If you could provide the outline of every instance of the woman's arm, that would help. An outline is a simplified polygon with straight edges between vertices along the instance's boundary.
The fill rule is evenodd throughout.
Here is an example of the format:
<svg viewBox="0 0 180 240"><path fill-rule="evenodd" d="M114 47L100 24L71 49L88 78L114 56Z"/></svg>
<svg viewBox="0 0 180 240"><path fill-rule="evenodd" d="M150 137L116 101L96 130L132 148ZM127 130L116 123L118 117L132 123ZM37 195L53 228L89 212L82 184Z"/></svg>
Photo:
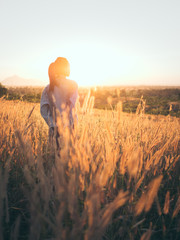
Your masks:
<svg viewBox="0 0 180 240"><path fill-rule="evenodd" d="M78 90L76 90L72 95L70 98L70 102L72 107L75 107L75 104L78 97Z"/></svg>
<svg viewBox="0 0 180 240"><path fill-rule="evenodd" d="M50 128L53 127L54 127L53 117L52 116L49 105L48 104L45 104L41 105L40 111L42 116L47 124Z"/></svg>
<svg viewBox="0 0 180 240"><path fill-rule="evenodd" d="M48 90L47 87L46 87L43 92L41 98L40 108L40 112L45 121L50 128L53 127L54 127L54 123L52 113L50 106L50 103L47 91Z"/></svg>

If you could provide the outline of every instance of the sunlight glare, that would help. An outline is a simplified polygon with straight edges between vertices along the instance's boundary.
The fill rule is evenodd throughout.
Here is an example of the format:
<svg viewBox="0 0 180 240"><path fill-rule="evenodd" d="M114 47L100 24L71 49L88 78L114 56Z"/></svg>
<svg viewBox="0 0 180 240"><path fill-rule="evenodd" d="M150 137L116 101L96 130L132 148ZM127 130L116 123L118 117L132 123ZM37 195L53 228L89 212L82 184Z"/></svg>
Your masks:
<svg viewBox="0 0 180 240"><path fill-rule="evenodd" d="M89 86L108 85L112 85L111 79L121 77L125 75L129 72L129 68L132 64L132 59L126 57L122 55L117 51L109 47L109 48L101 46L94 44L89 47L81 45L72 47L68 50L68 55L66 51L66 58L69 60L71 69L70 79L76 80L79 86Z"/></svg>

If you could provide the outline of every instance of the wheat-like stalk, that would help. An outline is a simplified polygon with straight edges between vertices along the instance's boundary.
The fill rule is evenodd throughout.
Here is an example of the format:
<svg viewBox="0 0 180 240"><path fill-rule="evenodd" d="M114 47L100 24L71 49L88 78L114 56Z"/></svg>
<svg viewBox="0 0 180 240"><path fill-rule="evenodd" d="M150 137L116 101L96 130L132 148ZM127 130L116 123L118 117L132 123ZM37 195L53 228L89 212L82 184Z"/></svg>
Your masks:
<svg viewBox="0 0 180 240"><path fill-rule="evenodd" d="M142 98L140 114L125 114L122 110L122 102L118 103L116 110L110 111L93 109L95 99L89 91L82 106L78 108L78 123L73 130L68 128L68 115L64 114L63 118L58 118L59 148L56 147L56 141L55 136L50 144L48 140L48 129L39 113L39 104L35 105L29 103L1 101L0 118L0 152L2 168L0 170L0 236L3 240L3 218L7 222L11 221L9 206L10 202L8 188L10 179L21 173L23 197L28 202L29 220L29 239L45 239L49 236L55 239L102 239L110 224L116 222L120 222L124 229L132 234L138 228L140 239L149 239L153 232L152 223L143 235L140 227L146 220L141 221L140 216L152 210L152 206L155 200L158 210L158 214L162 216L162 208L165 215L173 212L172 217L177 218L179 211L179 197L172 211L170 201L170 190L165 192L163 202L158 194L158 190L163 187L163 183L169 177L174 168L178 169L180 136L179 121L175 118L169 119L165 117L149 117L144 114L144 103ZM23 215L13 221L12 233L17 239ZM112 99L109 99L108 103L112 105ZM129 215L133 220L130 224ZM20 190L16 188L17 194ZM177 179L179 175L173 177Z"/></svg>

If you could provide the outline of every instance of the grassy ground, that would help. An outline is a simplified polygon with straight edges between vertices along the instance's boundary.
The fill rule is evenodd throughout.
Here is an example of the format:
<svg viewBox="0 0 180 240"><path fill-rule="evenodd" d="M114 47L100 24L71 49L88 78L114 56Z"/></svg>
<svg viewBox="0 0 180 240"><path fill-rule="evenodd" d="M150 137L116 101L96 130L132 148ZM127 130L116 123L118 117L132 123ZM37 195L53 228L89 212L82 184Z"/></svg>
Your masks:
<svg viewBox="0 0 180 240"><path fill-rule="evenodd" d="M78 124L73 132L69 132L67 128L63 128L61 121L59 121L61 151L57 151L54 138L54 144L48 143L48 128L40 115L38 103L26 103L19 101L11 101L1 100L0 105L0 219L0 239L94 239L112 240L121 239L179 239L180 235L180 149L180 123L178 118L167 116L168 117L144 115L143 109L139 109L137 114L122 113L122 103L118 104L116 110L107 111L93 109L94 98L87 96L82 107L78 106Z"/></svg>

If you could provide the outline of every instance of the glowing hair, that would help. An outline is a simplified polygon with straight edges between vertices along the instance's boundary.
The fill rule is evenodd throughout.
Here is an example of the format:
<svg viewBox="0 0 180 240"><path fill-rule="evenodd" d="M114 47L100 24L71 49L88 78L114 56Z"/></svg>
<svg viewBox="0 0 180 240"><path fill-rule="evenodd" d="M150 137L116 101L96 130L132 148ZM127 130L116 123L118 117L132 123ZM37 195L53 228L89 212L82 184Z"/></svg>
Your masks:
<svg viewBox="0 0 180 240"><path fill-rule="evenodd" d="M65 77L70 75L70 65L67 59L62 57L58 57L55 62L51 63L49 66L48 72L50 83L50 90L53 90L55 85L56 85L56 81L55 81L57 77L61 75L65 76Z"/></svg>
<svg viewBox="0 0 180 240"><path fill-rule="evenodd" d="M56 66L56 70L58 75L63 75L68 77L70 74L70 65L67 59L62 57L58 57L55 62Z"/></svg>

